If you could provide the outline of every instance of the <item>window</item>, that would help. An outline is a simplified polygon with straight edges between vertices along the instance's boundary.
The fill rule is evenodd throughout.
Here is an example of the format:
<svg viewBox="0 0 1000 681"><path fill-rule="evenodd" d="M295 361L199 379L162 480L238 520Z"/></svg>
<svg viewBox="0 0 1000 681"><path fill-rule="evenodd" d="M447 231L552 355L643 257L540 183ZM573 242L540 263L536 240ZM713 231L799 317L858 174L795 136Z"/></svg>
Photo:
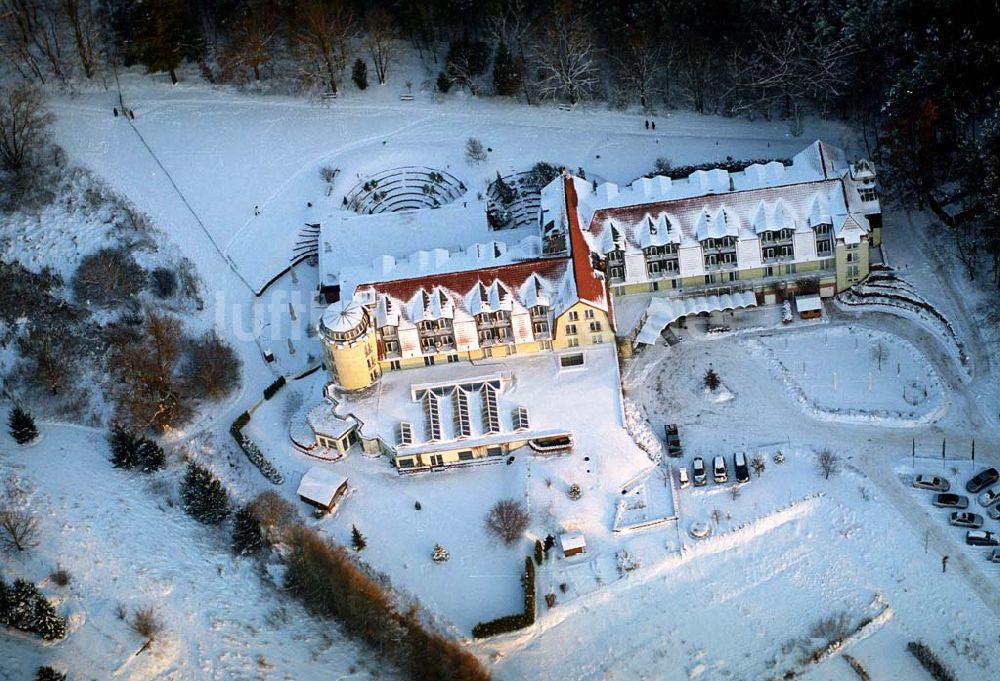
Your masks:
<svg viewBox="0 0 1000 681"><path fill-rule="evenodd" d="M540 346L542 350L550 350L552 349L552 345L551 341L545 340L544 340L540 342Z"/></svg>
<svg viewBox="0 0 1000 681"><path fill-rule="evenodd" d="M817 252L817 256L829 256L832 252L832 241L828 238L826 239L819 239L816 244Z"/></svg>
<svg viewBox="0 0 1000 681"><path fill-rule="evenodd" d="M486 451L489 457L501 456L504 454L503 447L499 446L493 447L488 447Z"/></svg>
<svg viewBox="0 0 1000 681"><path fill-rule="evenodd" d="M707 285L716 283L716 275L714 274L708 274L704 276L704 283Z"/></svg>
<svg viewBox="0 0 1000 681"><path fill-rule="evenodd" d="M569 338L567 345L572 348L579 347L579 342L578 338Z"/></svg>
<svg viewBox="0 0 1000 681"><path fill-rule="evenodd" d="M848 277L859 277L859 265L851 265L847 267L847 273Z"/></svg>
<svg viewBox="0 0 1000 681"><path fill-rule="evenodd" d="M536 305L531 308L531 314L534 316L542 316L546 315L547 311L547 307L540 305Z"/></svg>
<svg viewBox="0 0 1000 681"><path fill-rule="evenodd" d="M535 322L532 326L534 335L546 335L549 333L548 324L545 322Z"/></svg>
<svg viewBox="0 0 1000 681"><path fill-rule="evenodd" d="M569 324L567 325L566 326L566 334L572 336L577 334L577 328L575 324Z"/></svg>
<svg viewBox="0 0 1000 681"><path fill-rule="evenodd" d="M599 344L604 342L603 337L599 335L594 335L596 336L592 336L591 340L593 344Z"/></svg>
<svg viewBox="0 0 1000 681"><path fill-rule="evenodd" d="M433 356L426 356L428 357L424 357L424 360L425 366L433 366L435 363L435 357Z"/></svg>
<svg viewBox="0 0 1000 681"><path fill-rule="evenodd" d="M580 318L579 317L578 311L570 311L569 314L568 319L571 321L576 321Z"/></svg>
<svg viewBox="0 0 1000 681"><path fill-rule="evenodd" d="M586 310L585 311L585 318L588 319L594 319L594 310L592 309L588 309Z"/></svg>
<svg viewBox="0 0 1000 681"><path fill-rule="evenodd" d="M860 197L862 201L867 202L876 200L878 197L877 191L875 187L859 187L858 192Z"/></svg>
<svg viewBox="0 0 1000 681"><path fill-rule="evenodd" d="M732 282L737 281L738 281L739 277L739 275L738 271L730 271L728 274L728 281Z"/></svg>
<svg viewBox="0 0 1000 681"><path fill-rule="evenodd" d="M624 278L623 268L615 266L610 268L609 273L610 278L614 280L620 280Z"/></svg>
<svg viewBox="0 0 1000 681"><path fill-rule="evenodd" d="M404 421L400 423L398 435L398 444L402 446L412 445L413 441L412 424Z"/></svg>
<svg viewBox="0 0 1000 681"><path fill-rule="evenodd" d="M459 355L455 354L450 354L452 355L448 355L448 363L455 363L459 362Z"/></svg>
<svg viewBox="0 0 1000 681"><path fill-rule="evenodd" d="M650 283L649 288L650 286L650 291L654 292L659 290L659 282L655 281Z"/></svg>
<svg viewBox="0 0 1000 681"><path fill-rule="evenodd" d="M650 276L652 276L660 273L661 263L657 261L647 263L647 271Z"/></svg>
<svg viewBox="0 0 1000 681"><path fill-rule="evenodd" d="M413 458L408 458L404 459L397 459L397 466L400 468L410 468L414 466L414 462Z"/></svg>
<svg viewBox="0 0 1000 681"><path fill-rule="evenodd" d="M765 268L765 277L773 277L774 275L774 268L773 266L769 266Z"/></svg>
<svg viewBox="0 0 1000 681"><path fill-rule="evenodd" d="M577 354L568 354L560 356L560 366L564 368L579 366L584 365L584 356L581 352Z"/></svg>
<svg viewBox="0 0 1000 681"><path fill-rule="evenodd" d="M385 341L384 345L386 353L394 353L398 351L398 343L395 341Z"/></svg>
<svg viewBox="0 0 1000 681"><path fill-rule="evenodd" d="M400 370L401 366L401 364L399 360L392 360L390 363L390 369L393 370Z"/></svg>
<svg viewBox="0 0 1000 681"><path fill-rule="evenodd" d="M598 333L602 331L602 325L600 321L594 321L590 323L590 331L593 332Z"/></svg>
<svg viewBox="0 0 1000 681"><path fill-rule="evenodd" d="M850 263L859 262L859 252L848 252L846 255L846 261Z"/></svg>
<svg viewBox="0 0 1000 681"><path fill-rule="evenodd" d="M464 450L459 452L458 453L458 461L470 461L474 458L472 450Z"/></svg>

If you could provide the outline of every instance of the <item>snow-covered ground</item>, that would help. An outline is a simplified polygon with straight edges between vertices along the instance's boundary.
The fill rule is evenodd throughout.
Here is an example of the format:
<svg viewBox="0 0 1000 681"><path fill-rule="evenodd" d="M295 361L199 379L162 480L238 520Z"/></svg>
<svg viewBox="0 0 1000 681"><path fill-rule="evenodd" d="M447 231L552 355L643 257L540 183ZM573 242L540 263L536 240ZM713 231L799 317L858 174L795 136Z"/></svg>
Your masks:
<svg viewBox="0 0 1000 681"><path fill-rule="evenodd" d="M315 621L297 604L266 584L255 560L233 558L225 534L198 524L180 508L173 469L150 476L116 470L110 465L104 433L72 426L45 426L43 440L31 447L18 447L5 437L0 447L0 471L16 474L33 489L29 503L40 519L40 545L28 554L6 555L0 573L9 581L18 576L34 580L69 621L67 638L46 645L31 636L11 633L0 636L0 679L29 679L42 663L69 671L71 678L178 679L303 679L322 668L333 678L385 678L391 674L371 662L363 647L344 636L335 623ZM137 654L145 641L128 626L136 608L155 607L165 629L149 649ZM70 585L59 588L48 576L59 566L70 571Z"/></svg>
<svg viewBox="0 0 1000 681"><path fill-rule="evenodd" d="M920 637L963 679L996 675L995 647L1000 633L1000 574L909 487L905 465L914 443L919 455L934 456L947 438L949 457L965 456L975 436L979 463L1000 463L996 331L987 324L989 302L964 283L943 239L928 236L921 216L894 215L885 228L887 261L952 322L971 354L972 379L955 367L954 353L912 318L829 310L829 323L775 331L781 314L768 307L725 320L734 333L705 337L698 317L679 345L650 347L624 366L624 388L657 435L667 423L680 423L687 464L693 456L784 451L787 463L769 466L733 500L722 487L666 491L655 468L633 493L621 489L653 465L620 425L618 412L597 418L585 394L553 394L552 407L579 424L576 451L546 461L518 454L513 464L399 478L384 459L363 459L357 451L331 465L297 454L286 437L292 412L321 398L322 373L294 382L256 411L248 431L285 476L282 494L293 500L299 475L314 464L345 471L353 488L338 513L315 523L340 542L355 524L369 539L363 558L424 604L445 630L464 638L473 623L519 607L517 571L531 540L507 550L487 541L481 525L485 508L502 496L524 497L534 513L529 537L580 529L589 541L586 555L552 559L538 571L539 621L527 631L470 644L500 679L767 678L794 668L810 629L822 618L844 612L851 627L874 618L845 648L877 678L923 678L904 643ZM788 157L814 138L849 145L851 132L831 124L813 124L800 139L788 136L785 125L675 114L661 117L655 134L644 130L641 116L597 110L568 112L455 97L400 103L390 87L343 99L328 108L285 97L249 97L197 85L170 87L134 74L123 76L124 97L136 113L135 128L110 113L118 94L91 92L55 100L56 136L74 162L84 164L152 217L205 280L205 313L200 317L233 342L244 362L243 391L172 437L210 463L241 500L272 486L233 448L225 429L278 374L298 374L320 353L307 328L320 309L313 298L317 269L303 263L256 300L251 292L286 268L303 226L337 214L344 193L368 174L409 164L444 168L463 180L475 201L492 177L546 161L585 168L589 176L626 183L664 155L677 164L736 158ZM0 462L37 486L33 502L46 509L42 545L29 557L4 562L4 575L34 578L72 619L68 639L50 646L17 634L0 639L0 677L26 678L42 660L62 661L93 678L307 678L372 668L359 661L370 656L263 583L251 563L230 558L225 542L166 502L177 467L148 480L110 469L101 433L43 423L44 439L32 449L16 449L4 438ZM131 608L153 602L163 612L168 634L153 649L133 657L141 643L114 612L120 602ZM618 499L633 505L645 494L650 515L669 507L681 517L641 532L612 533ZM927 383L927 404L904 424L885 416L906 410L904 380ZM854 679L840 655L800 670L813 679ZM789 384L825 410L854 409L873 417L838 423L802 407ZM824 481L813 464L814 451L829 446L845 460L846 470ZM744 340L762 343L778 358L788 344L787 379L749 351ZM890 359L870 379L869 334L886 339ZM468 165L462 146L469 135L493 149L482 165ZM721 375L727 399L705 394L699 382L709 364ZM57 562L75 575L64 591L44 580ZM59 264L48 245L4 252ZM327 164L341 170L329 196L318 170ZM686 531L694 520L711 526L712 537L696 541ZM18 233L36 240L56 238L26 220ZM453 557L441 566L428 559L434 543L442 543ZM89 223L76 239L100 244L102 226ZM627 550L637 569L620 574L618 553ZM614 371L593 374L605 389L615 387ZM577 502L565 494L573 481L584 487ZM265 365L261 350L272 349L278 361ZM940 555L952 556L946 575L940 572Z"/></svg>

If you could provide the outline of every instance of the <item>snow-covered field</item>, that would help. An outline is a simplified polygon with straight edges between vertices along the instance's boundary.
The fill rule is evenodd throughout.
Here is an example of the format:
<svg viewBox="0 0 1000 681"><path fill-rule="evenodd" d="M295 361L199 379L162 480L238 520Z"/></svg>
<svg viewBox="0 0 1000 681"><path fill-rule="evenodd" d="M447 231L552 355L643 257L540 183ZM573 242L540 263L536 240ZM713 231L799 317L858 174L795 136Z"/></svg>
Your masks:
<svg viewBox="0 0 1000 681"><path fill-rule="evenodd" d="M933 368L917 349L901 338L871 329L838 326L806 331L765 334L745 341L752 353L766 361L786 385L789 392L803 407L818 416L835 420L882 420L901 425L935 420L945 406L943 389Z"/></svg>
<svg viewBox="0 0 1000 681"><path fill-rule="evenodd" d="M256 411L248 430L286 477L275 489L233 448L226 429L278 374L298 374L320 354L307 329L321 308L312 299L317 270L303 263L256 300L250 292L286 268L303 224L338 214L344 193L369 173L415 163L449 170L470 188L464 200L475 203L491 177L546 161L585 168L588 176L626 183L665 155L676 164L722 159L790 156L815 137L849 145L851 132L830 124L813 124L800 139L789 137L785 125L674 114L660 118L656 134L644 131L641 116L597 110L568 112L457 98L400 103L389 87L323 107L285 97L254 98L200 86L165 87L149 78L125 74L125 99L136 112L135 129L110 113L118 94L96 91L55 100L56 136L73 162L85 165L151 216L179 251L194 262L205 283L205 310L196 323L213 324L235 345L244 363L243 391L170 438L196 448L240 500L272 488L294 501L299 475L314 464L347 474L353 490L335 515L313 522L341 543L355 524L369 539L362 557L425 606L442 629L464 640L474 622L518 609L517 572L532 540L508 550L486 539L481 518L492 502L507 495L526 499L533 513L529 538L565 530L583 530L589 553L571 559L553 558L538 571L539 621L527 631L469 644L499 679L680 679L769 678L795 668L811 679L854 679L841 654L811 666L797 661L822 642L805 640L819 620L843 613L846 629L873 620L844 645L877 678L925 678L904 645L921 638L963 679L995 676L1000 624L1000 569L987 563L909 486L905 467L911 448L933 457L946 437L951 457L963 456L975 436L980 464L1000 463L993 335L979 329L983 303L956 280L945 250L903 215L886 221L887 259L953 323L972 354L973 379L957 373L950 350L912 319L831 311L829 323L775 331L780 315L766 307L730 324L736 333L710 338L692 332L677 346L655 345L624 365L623 387L652 431L630 427L640 441L678 422L686 456L784 451L787 463L769 466L733 500L723 486L671 491L620 423L613 369L593 373L602 386L600 414L585 392L553 395L552 406L573 421L578 445L571 455L543 461L518 453L513 464L401 478L386 463L351 453L343 462L323 465L296 452L288 441L288 420L301 404L319 400L323 374L294 382ZM0 637L0 678L27 678L42 661L55 661L88 678L295 678L388 675L330 622L316 622L262 579L251 562L231 558L225 541L169 504L178 465L150 479L123 474L107 464L102 432L42 423L43 440L31 449L15 448L4 435L0 466L29 480L44 516L41 546L28 556L4 560L3 575L30 577L72 618L68 639L50 646L18 633ZM56 265L75 240L96 249L106 227L75 223L66 208L55 236L26 219L17 227L24 243L4 243L4 254ZM167 622L163 640L136 657L140 642L115 611L155 603ZM640 532L612 533L618 501L625 496L633 518L679 511L680 518ZM846 469L824 481L814 466L815 451L826 446L841 456ZM483 165L468 165L462 149L469 135L493 149ZM725 399L705 393L699 382L710 364L723 380ZM58 563L75 577L64 590L45 579ZM326 164L341 169L330 196L318 173ZM692 521L710 525L713 536L697 541L686 533ZM875 338L887 345L881 372L870 355ZM429 561L435 542L452 554L443 566ZM926 386L926 400L907 401L907 384ZM619 572L619 553L625 550L636 569ZM565 494L573 481L584 487L578 502ZM261 350L272 349L278 361L265 365ZM941 555L951 555L948 573L940 573ZM621 488L643 474L635 493Z"/></svg>
<svg viewBox="0 0 1000 681"><path fill-rule="evenodd" d="M370 662L362 647L343 636L335 623L314 621L303 608L266 584L255 561L232 557L226 537L197 523L180 508L173 470L149 476L112 469L103 432L69 426L45 426L43 439L32 447L19 447L6 438L0 447L0 470L17 475L33 489L29 502L41 520L40 545L28 554L6 555L0 572L9 580L15 576L33 579L69 621L67 639L45 645L28 635L9 633L0 637L0 679L30 679L41 663L68 670L71 678L184 679L303 679L322 668L334 678L388 678L387 671ZM147 650L137 654L145 641L128 626L136 609L154 606L165 630ZM56 586L48 575L58 567L69 569L71 581L67 587Z"/></svg>

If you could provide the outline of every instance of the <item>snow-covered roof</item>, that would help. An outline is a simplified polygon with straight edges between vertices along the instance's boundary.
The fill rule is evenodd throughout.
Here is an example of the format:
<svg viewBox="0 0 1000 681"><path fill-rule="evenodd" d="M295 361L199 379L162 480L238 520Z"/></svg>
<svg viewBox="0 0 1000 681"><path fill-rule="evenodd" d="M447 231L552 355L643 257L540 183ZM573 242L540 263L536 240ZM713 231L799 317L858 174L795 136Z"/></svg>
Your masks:
<svg viewBox="0 0 1000 681"><path fill-rule="evenodd" d="M822 303L819 295L813 294L808 294L806 295L800 295L796 296L795 301L797 309L800 313L805 312L822 310Z"/></svg>
<svg viewBox="0 0 1000 681"><path fill-rule="evenodd" d="M529 227L497 231L490 230L482 203L469 202L448 205L432 209L362 215L347 211L337 212L321 224L318 248L320 286L340 285L344 288L352 282L357 283L431 273L447 268L453 271L478 267L492 259L487 257L495 242L502 244L501 249L513 251L508 257L510 261L532 252L533 242L524 240L533 236L537 244L537 228ZM353 272L352 279L346 282L341 279Z"/></svg>
<svg viewBox="0 0 1000 681"><path fill-rule="evenodd" d="M357 420L352 416L348 415L341 416L336 413L335 405L331 400L326 400L307 412L306 421L316 434L335 439L340 438L358 424Z"/></svg>
<svg viewBox="0 0 1000 681"><path fill-rule="evenodd" d="M580 532L568 532L559 535L559 537L561 548L564 553L573 550L586 549L586 543L584 535Z"/></svg>
<svg viewBox="0 0 1000 681"><path fill-rule="evenodd" d="M303 498L325 506L330 504L336 495L338 490L347 482L347 478L325 467L314 466L310 468L303 476L297 489L297 494Z"/></svg>
<svg viewBox="0 0 1000 681"><path fill-rule="evenodd" d="M683 316L694 315L699 313L743 308L756 306L756 298L752 290L719 295L686 297L682 298L665 298L659 297L651 299L647 308L646 320L636 339L638 343L650 345L654 344L662 331L667 325Z"/></svg>
<svg viewBox="0 0 1000 681"><path fill-rule="evenodd" d="M625 189L604 183L595 188L576 177L571 184L577 210L561 220L567 227L575 216L584 228L587 246L594 252L605 254L616 248L631 252L666 243L694 245L708 238L733 237L752 240L763 232L787 229L802 232L815 228L819 224L833 224L838 239L848 216L852 216L849 227L868 231L865 207L859 198L851 171L860 178L875 177L871 164L864 161L849 167L841 151L818 140L795 156L788 167L777 162L754 164L739 172L729 172L719 169L693 172L688 178L670 181L663 177L641 178ZM543 190L543 222L550 218L555 225L560 224L558 196L561 181L555 180ZM860 239L859 234L850 234L847 239Z"/></svg>
<svg viewBox="0 0 1000 681"><path fill-rule="evenodd" d="M360 304L348 299L329 305L324 312L321 321L322 327L331 332L348 332L362 324L365 319L365 310Z"/></svg>

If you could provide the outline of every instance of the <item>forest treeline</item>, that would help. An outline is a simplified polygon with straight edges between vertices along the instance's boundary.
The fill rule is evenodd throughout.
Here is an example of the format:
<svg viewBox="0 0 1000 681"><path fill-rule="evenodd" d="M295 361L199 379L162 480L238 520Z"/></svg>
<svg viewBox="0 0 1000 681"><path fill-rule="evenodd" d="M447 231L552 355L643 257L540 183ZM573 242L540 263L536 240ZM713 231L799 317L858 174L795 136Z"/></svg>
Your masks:
<svg viewBox="0 0 1000 681"><path fill-rule="evenodd" d="M420 58L430 76L421 85L442 93L461 88L477 96L510 98L525 103L598 101L617 108L640 107L650 112L677 108L708 114L785 120L796 135L807 115L847 120L861 132L866 153L879 163L887 199L922 208L930 195L946 188L963 199L966 210L953 226L970 275L989 269L1000 284L1000 130L996 110L1000 81L1000 2L941 0L639 0L616 2L581 0L0 0L0 55L11 73L34 82L70 87L88 80L109 83L111 66L143 65L150 71L239 85L275 84L328 95L385 83L402 62Z"/></svg>

